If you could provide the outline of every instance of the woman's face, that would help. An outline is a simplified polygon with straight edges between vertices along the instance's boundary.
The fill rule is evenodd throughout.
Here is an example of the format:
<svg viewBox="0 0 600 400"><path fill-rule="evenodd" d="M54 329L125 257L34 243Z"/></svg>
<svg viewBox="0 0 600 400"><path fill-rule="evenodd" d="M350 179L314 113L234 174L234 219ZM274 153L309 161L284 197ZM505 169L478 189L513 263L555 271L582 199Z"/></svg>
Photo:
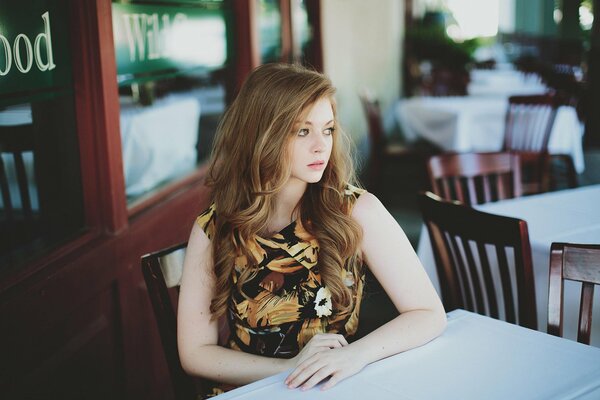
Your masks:
<svg viewBox="0 0 600 400"><path fill-rule="evenodd" d="M330 100L327 98L322 98L309 107L302 113L301 118L294 124L294 131L295 135L290 144L291 150L291 160L292 164L291 179L295 179L308 183L316 183L321 179L330 157L333 145L334 123L334 116Z"/></svg>

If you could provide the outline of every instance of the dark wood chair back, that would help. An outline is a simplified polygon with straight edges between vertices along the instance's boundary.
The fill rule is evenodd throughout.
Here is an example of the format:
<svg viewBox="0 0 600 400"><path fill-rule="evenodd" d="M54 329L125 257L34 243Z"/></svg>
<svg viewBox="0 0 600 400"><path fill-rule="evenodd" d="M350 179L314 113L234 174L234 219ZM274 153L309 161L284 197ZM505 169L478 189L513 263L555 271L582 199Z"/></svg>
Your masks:
<svg viewBox="0 0 600 400"><path fill-rule="evenodd" d="M526 221L482 212L457 202L447 201L430 192L419 194L418 202L428 231L436 264L444 304L447 310L461 308L496 318L502 318L509 322L533 329L537 327L535 292L532 268L532 258Z"/></svg>
<svg viewBox="0 0 600 400"><path fill-rule="evenodd" d="M572 158L568 154L550 155L548 151L548 144L559 107L564 103L558 95L548 93L541 95L531 95L511 96L506 114L503 150L519 154L521 165L523 184L523 192L527 194L545 192L559 186L559 181L564 181L568 187L577 187L577 178ZM561 163L555 172L553 166L555 160Z"/></svg>
<svg viewBox="0 0 600 400"><path fill-rule="evenodd" d="M556 116L559 104L556 98L550 94L542 95L529 95L513 96L509 97L505 123L504 150L509 150L529 152L547 152L550 136Z"/></svg>
<svg viewBox="0 0 600 400"><path fill-rule="evenodd" d="M499 153L447 153L430 157L427 164L428 175L433 192L446 200L456 200L469 205L483 203L521 196L521 182L519 157L515 154L498 152Z"/></svg>
<svg viewBox="0 0 600 400"><path fill-rule="evenodd" d="M176 304L181 277L183 270L183 264L187 243L183 243L172 247L143 256L141 260L143 274L154 312L174 391L176 399L195 399L199 390L206 390L206 388L196 388L203 383L187 375L181 365L177 344L177 329Z"/></svg>
<svg viewBox="0 0 600 400"><path fill-rule="evenodd" d="M2 218L10 222L17 219L24 220L31 220L35 217L32 205L32 194L30 191L24 159L24 153L34 151L34 138L33 125L29 124L8 126L0 125L0 192L2 200L4 217ZM16 207L11 196L10 187L10 180L8 172L8 164L12 164L14 167L20 203L20 207Z"/></svg>
<svg viewBox="0 0 600 400"><path fill-rule="evenodd" d="M367 121L368 134L371 148L370 150L372 155L380 155L385 147L386 141L382 119L382 115L379 101L366 92L362 92L359 96Z"/></svg>
<svg viewBox="0 0 600 400"><path fill-rule="evenodd" d="M561 243L552 243L550 255L548 318L548 333L563 337L563 289L565 280L576 281L582 284L579 315L577 341L586 344L590 344L590 340L592 324L592 311L595 285L600 285L600 245Z"/></svg>

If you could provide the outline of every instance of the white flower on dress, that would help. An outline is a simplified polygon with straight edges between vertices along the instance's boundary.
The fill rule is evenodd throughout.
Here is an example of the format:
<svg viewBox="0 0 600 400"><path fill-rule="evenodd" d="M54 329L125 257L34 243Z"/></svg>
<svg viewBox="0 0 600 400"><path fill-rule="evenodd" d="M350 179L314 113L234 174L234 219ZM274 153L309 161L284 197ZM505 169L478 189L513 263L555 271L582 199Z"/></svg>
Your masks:
<svg viewBox="0 0 600 400"><path fill-rule="evenodd" d="M321 287L317 292L314 303L316 303L314 307L317 315L319 318L328 316L332 314L332 310L331 293L327 287Z"/></svg>

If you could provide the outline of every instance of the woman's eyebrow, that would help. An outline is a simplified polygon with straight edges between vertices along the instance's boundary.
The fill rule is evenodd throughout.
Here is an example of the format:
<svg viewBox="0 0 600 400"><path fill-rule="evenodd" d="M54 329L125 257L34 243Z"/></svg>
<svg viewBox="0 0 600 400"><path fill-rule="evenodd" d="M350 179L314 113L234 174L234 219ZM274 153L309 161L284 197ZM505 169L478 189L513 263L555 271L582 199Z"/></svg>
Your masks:
<svg viewBox="0 0 600 400"><path fill-rule="evenodd" d="M313 125L311 121L300 121L300 120L295 122L296 124L300 124ZM334 122L334 120L332 119L325 123L324 125L328 125Z"/></svg>

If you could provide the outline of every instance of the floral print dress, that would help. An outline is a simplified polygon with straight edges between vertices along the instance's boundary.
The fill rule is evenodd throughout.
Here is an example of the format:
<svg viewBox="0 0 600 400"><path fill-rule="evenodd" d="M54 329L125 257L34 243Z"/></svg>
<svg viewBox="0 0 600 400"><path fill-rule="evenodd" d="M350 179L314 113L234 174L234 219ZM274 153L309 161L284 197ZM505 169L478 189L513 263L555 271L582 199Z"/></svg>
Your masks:
<svg viewBox="0 0 600 400"><path fill-rule="evenodd" d="M332 309L331 295L329 289L322 284L319 272L318 255L319 245L316 239L304 229L299 218L271 237L256 236L250 249L257 260L261 260L254 277L242 286L245 296L234 287L229 307L228 315L230 330L229 347L249 353L271 357L288 358L295 356L314 335L320 333L339 333L349 338L357 332L359 312L364 282L364 273L356 277L347 270L340 271L347 286L352 287L353 297L353 307L347 312L342 313ZM218 210L213 203L196 221L210 239L213 236ZM233 280L236 283L241 271L247 267L247 260L243 255L236 258ZM364 190L349 185L345 193L352 205Z"/></svg>

